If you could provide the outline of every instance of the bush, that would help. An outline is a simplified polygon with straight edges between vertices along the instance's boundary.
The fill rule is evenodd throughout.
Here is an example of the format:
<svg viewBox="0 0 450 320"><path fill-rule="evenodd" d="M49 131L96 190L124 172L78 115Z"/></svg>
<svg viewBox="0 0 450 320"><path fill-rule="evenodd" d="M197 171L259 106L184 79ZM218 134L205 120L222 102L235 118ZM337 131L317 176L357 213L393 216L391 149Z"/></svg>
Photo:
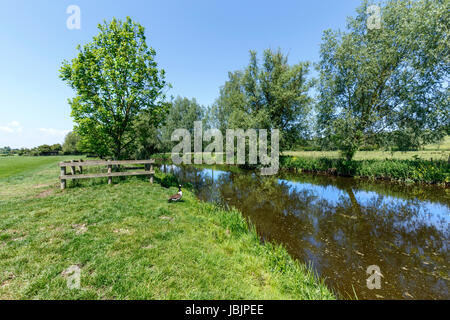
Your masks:
<svg viewBox="0 0 450 320"><path fill-rule="evenodd" d="M290 169L295 169L307 172L320 173L327 173L345 176L357 176L375 179L389 179L403 181L411 181L431 183L450 183L450 164L444 161L430 161L415 159L417 160L364 160L360 161L339 159L319 158L301 158L284 156L280 158L281 168Z"/></svg>
<svg viewBox="0 0 450 320"><path fill-rule="evenodd" d="M158 169L155 170L155 175L154 177L156 182L160 184L162 186L166 188L174 187L178 187L179 184L177 178L172 174L168 173L164 173L162 172Z"/></svg>
<svg viewBox="0 0 450 320"><path fill-rule="evenodd" d="M177 186L179 185L177 180L176 177L171 174L166 174L161 181L161 184L162 186L167 188Z"/></svg>

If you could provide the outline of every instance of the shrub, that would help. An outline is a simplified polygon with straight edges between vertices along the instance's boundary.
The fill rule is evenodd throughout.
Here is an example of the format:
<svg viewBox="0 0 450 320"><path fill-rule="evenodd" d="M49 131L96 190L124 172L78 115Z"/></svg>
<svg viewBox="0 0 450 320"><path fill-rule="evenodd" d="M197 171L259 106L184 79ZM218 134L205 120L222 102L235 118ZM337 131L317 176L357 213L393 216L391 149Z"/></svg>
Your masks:
<svg viewBox="0 0 450 320"><path fill-rule="evenodd" d="M162 186L166 188L175 187L179 185L177 180L175 176L171 174L164 174L163 178L161 180L161 186Z"/></svg>
<svg viewBox="0 0 450 320"><path fill-rule="evenodd" d="M302 158L283 156L280 160L281 168L292 169L296 169L307 172L322 173L326 172L343 176L357 176L378 179L389 179L403 181L408 181L410 180L418 182L435 183L448 183L450 180L450 164L444 161L429 161L416 159L414 160L365 160L359 161L351 160L322 158L318 159L314 158Z"/></svg>

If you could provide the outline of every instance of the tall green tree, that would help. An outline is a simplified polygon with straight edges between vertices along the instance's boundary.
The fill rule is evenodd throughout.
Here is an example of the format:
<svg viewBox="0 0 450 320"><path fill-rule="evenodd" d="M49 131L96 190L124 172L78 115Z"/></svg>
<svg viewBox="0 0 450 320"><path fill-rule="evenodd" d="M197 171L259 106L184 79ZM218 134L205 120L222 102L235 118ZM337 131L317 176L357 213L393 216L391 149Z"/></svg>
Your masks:
<svg viewBox="0 0 450 320"><path fill-rule="evenodd" d="M170 111L172 107L172 102L165 102L164 105L166 112L155 115L151 113L145 112L139 115L133 124L135 132L137 133L136 139L133 147L134 149L134 157L137 159L146 159L159 152L164 152L168 149L163 140L162 133L162 129L167 120L170 115Z"/></svg>
<svg viewBox="0 0 450 320"><path fill-rule="evenodd" d="M327 30L324 34L320 54L319 72L318 131L320 137L325 137L324 141L339 148L347 159L351 159L357 150L376 135L390 139L388 133L401 131L403 144L408 140L417 145L439 140L449 132L449 56L449 34L448 27L450 4L449 0L389 0L378 4L381 9L380 28L367 28L367 21L372 18L373 13L367 8L372 4L366 1L358 8L356 17L348 18L347 31L343 32Z"/></svg>
<svg viewBox="0 0 450 320"><path fill-rule="evenodd" d="M76 131L70 131L65 137L64 144L63 142L62 149L63 153L66 154L76 155L81 153L80 142L81 139L79 135Z"/></svg>
<svg viewBox="0 0 450 320"><path fill-rule="evenodd" d="M70 62L64 60L59 76L77 92L75 98L69 100L72 110L71 114L77 125L77 130L81 137L83 146L91 152L103 157L111 157L115 159L123 159L129 155L137 134L133 127L134 120L141 114L145 112L153 119L160 119L159 114L166 112L164 101L164 89L166 85L164 78L164 70L158 68L155 58L155 50L147 45L143 27L128 18L123 22L114 18L111 22L99 25L99 34L93 38L92 42L78 48L79 52L77 57Z"/></svg>
<svg viewBox="0 0 450 320"><path fill-rule="evenodd" d="M189 99L185 97L177 97L172 103L164 125L162 128L162 140L166 152L170 151L171 149L178 142L171 142L171 134L177 129L187 129L191 134L192 144L194 137L194 122L204 120L204 108L197 102L195 98Z"/></svg>
<svg viewBox="0 0 450 320"><path fill-rule="evenodd" d="M288 57L280 51L264 50L262 63L258 61L256 52L250 50L250 63L244 71L229 72L229 79L221 89L220 95L211 110L213 114L212 125L223 131L228 128L239 128L246 129L250 128L261 129L279 129L281 138L280 148L289 148L307 133L308 124L306 120L311 107L311 99L307 93L313 84L306 78L309 71L309 63L305 62L292 65L288 65Z"/></svg>
<svg viewBox="0 0 450 320"><path fill-rule="evenodd" d="M134 145L135 157L142 158L147 158L156 153L161 152L170 152L172 148L178 142L171 142L171 134L177 129L186 129L190 131L192 136L192 144L193 142L194 121L205 121L205 115L204 108L198 104L195 98L191 99L183 97L178 97L174 100L166 103L167 114L161 114L162 118L157 121L150 121L155 119L147 113L141 114L135 122L134 127L138 134Z"/></svg>

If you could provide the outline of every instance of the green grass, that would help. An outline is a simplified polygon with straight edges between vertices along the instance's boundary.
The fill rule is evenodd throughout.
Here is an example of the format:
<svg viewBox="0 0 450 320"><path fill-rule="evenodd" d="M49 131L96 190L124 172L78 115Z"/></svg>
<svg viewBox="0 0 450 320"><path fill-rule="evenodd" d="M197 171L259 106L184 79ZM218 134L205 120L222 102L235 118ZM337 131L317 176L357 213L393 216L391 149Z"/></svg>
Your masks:
<svg viewBox="0 0 450 320"><path fill-rule="evenodd" d="M281 161L281 166L287 169L296 169L301 171L314 172L323 172L348 176L402 181L409 182L419 182L445 184L450 184L450 165L448 161L450 158L450 136L447 136L441 143L437 144L428 145L419 151L396 152L382 151L357 151L352 161L344 161L338 151L290 151L284 152Z"/></svg>
<svg viewBox="0 0 450 320"><path fill-rule="evenodd" d="M353 160L383 160L387 159L392 160L412 160L416 158L424 160L448 160L450 155L450 136L446 136L441 143L435 144L430 144L423 147L423 150L417 151L405 151L407 152L397 151L393 152L387 151L357 151ZM335 159L340 157L339 151L288 151L283 153L285 155L306 158L324 158Z"/></svg>
<svg viewBox="0 0 450 320"><path fill-rule="evenodd" d="M44 165L57 163L59 161L69 160L73 158L69 156L60 156L38 157L29 157L10 156L6 157L0 157L0 179L18 175L29 174L37 170Z"/></svg>
<svg viewBox="0 0 450 320"><path fill-rule="evenodd" d="M438 151L442 150L446 151L450 151L450 136L446 136L441 143L435 144L431 144L424 147L424 150L429 150Z"/></svg>
<svg viewBox="0 0 450 320"><path fill-rule="evenodd" d="M424 160L440 160L447 161L450 155L450 150L426 150L424 151L412 151L402 152L398 151L394 152L384 151L359 151L354 155L354 160L412 160L416 158ZM283 155L306 158L312 158L317 159L322 158L337 159L341 157L338 151L288 151L283 153Z"/></svg>
<svg viewBox="0 0 450 320"><path fill-rule="evenodd" d="M282 156L280 160L281 167L285 169L295 169L301 171L317 173L326 173L336 175L388 180L393 180L407 182L419 182L444 185L450 183L450 164L446 161L429 161L417 159L413 160L399 160L395 159L375 160L356 160L348 161L343 159L333 158L321 158Z"/></svg>
<svg viewBox="0 0 450 320"><path fill-rule="evenodd" d="M63 191L59 190L57 161L61 158L9 158L0 160L3 176L0 180L0 299L330 299L335 298L321 281L305 266L294 261L283 248L269 244L261 244L254 230L249 228L239 212L222 210L211 204L199 202L191 192L184 191L184 202L169 204L166 200L176 189L166 189L157 184L152 185L138 178L118 179L112 187L101 179L67 184L69 188ZM75 264L81 268L81 289L68 289L64 271Z"/></svg>

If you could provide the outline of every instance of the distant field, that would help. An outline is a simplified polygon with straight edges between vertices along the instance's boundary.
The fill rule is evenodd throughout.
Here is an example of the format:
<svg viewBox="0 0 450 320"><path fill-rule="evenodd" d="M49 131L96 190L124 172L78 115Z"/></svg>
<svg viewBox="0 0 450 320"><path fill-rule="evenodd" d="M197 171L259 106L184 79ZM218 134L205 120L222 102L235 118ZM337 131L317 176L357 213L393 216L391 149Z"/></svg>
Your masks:
<svg viewBox="0 0 450 320"><path fill-rule="evenodd" d="M355 154L354 160L382 160L387 159L408 160L412 159L416 156L421 159L426 160L448 160L450 155L450 151L431 151L425 150L423 151L393 152L375 151L360 151ZM283 155L288 155L297 157L314 158L339 158L339 151L288 151L283 153Z"/></svg>
<svg viewBox="0 0 450 320"><path fill-rule="evenodd" d="M8 157L0 157L0 179L21 174L25 174L30 173L35 170L44 165L58 162L59 161L68 160L73 158L73 156L59 156L37 157L27 157L12 156Z"/></svg>
<svg viewBox="0 0 450 320"><path fill-rule="evenodd" d="M424 147L425 150L434 151L450 151L450 136L448 136L439 144L431 144Z"/></svg>
<svg viewBox="0 0 450 320"><path fill-rule="evenodd" d="M416 156L421 159L426 160L448 160L450 155L450 136L448 136L439 144L431 144L424 147L424 150L403 152L397 151L398 152L380 151L360 151L356 153L354 160L382 160L387 159L408 160L412 159ZM285 155L289 155L298 157L317 158L339 158L339 151L288 151L283 153Z"/></svg>

